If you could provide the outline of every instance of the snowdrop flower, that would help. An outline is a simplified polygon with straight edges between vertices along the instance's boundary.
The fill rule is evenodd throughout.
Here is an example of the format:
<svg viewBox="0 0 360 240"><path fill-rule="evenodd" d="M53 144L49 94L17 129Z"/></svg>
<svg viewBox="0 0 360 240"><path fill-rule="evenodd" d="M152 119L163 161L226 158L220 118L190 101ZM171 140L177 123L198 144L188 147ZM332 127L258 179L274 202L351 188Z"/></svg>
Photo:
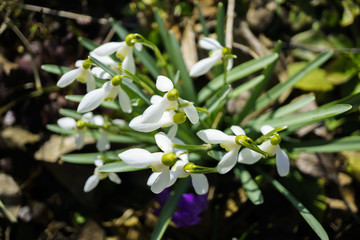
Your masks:
<svg viewBox="0 0 360 240"><path fill-rule="evenodd" d="M94 54L101 56L106 56L116 52L116 56L122 60L122 68L128 71L133 74L135 74L136 69L133 54L133 49L134 45L137 50L141 50L142 46L140 43L135 43L136 36L133 34L129 34L123 42L109 42L102 45L93 50L91 53Z"/></svg>
<svg viewBox="0 0 360 240"><path fill-rule="evenodd" d="M178 90L174 88L172 81L168 78L164 76L159 76L156 82L156 86L160 91L165 92L163 97L156 95L152 96L151 101L152 104L145 110L143 114L135 118L130 122L129 126L136 130L140 131L149 132L155 130L160 127L169 126L175 123L182 123L186 120L186 116L194 124L198 122L199 118L198 114L196 109L192 103L186 100L180 98ZM175 114L175 110L180 111Z"/></svg>
<svg viewBox="0 0 360 240"><path fill-rule="evenodd" d="M75 79L79 81L85 83L86 81L87 88L87 92L91 91L95 89L95 79L92 74L90 70L91 66L91 63L89 59L85 60L86 61L80 60L76 61L75 65L77 68L70 71L66 73L61 77L57 83L57 87L63 88L69 85L75 81Z"/></svg>
<svg viewBox="0 0 360 240"><path fill-rule="evenodd" d="M85 126L85 122L90 122L93 115L92 113L87 113L82 116L81 120L77 121L74 119L70 117L65 117L58 119L57 124L62 128L66 130L70 130L75 128L76 133L75 136L75 144L76 142L77 149L81 149L83 147L84 143L86 127Z"/></svg>
<svg viewBox="0 0 360 240"><path fill-rule="evenodd" d="M95 188L98 185L99 181L104 179L107 177L113 182L117 184L121 184L121 180L116 173L102 173L98 171L98 168L102 166L103 166L104 162L98 157L97 157L94 162L96 167L94 171L94 174L89 177L85 183L84 188L84 192L89 192Z"/></svg>
<svg viewBox="0 0 360 240"><path fill-rule="evenodd" d="M276 132L271 137L258 146L262 150L266 152L271 156L276 155L276 163L278 174L281 176L285 176L289 173L290 165L289 159L286 153L281 149L279 145L281 141L280 137ZM262 158L262 155L250 149L246 148L240 152L238 162L246 164L251 164L255 163ZM260 130L264 136L274 130L273 126L268 125L263 125Z"/></svg>
<svg viewBox="0 0 360 240"><path fill-rule="evenodd" d="M163 152L152 153L144 149L136 148L125 151L119 154L119 158L129 165L135 168L142 168L150 166L155 173L151 174L148 180L148 184L151 188L152 192L157 193L161 192L172 183L170 180L170 166L174 165L179 157L184 157L183 150L174 149L172 140L164 133L160 132L160 133L155 134L155 139L156 143Z"/></svg>
<svg viewBox="0 0 360 240"><path fill-rule="evenodd" d="M226 47L224 47L217 41L211 38L206 37L201 39L200 38L199 44L203 49L210 50L210 56L207 58L203 59L198 62L191 68L190 72L190 76L193 77L197 77L202 75L206 73L218 62L223 58L227 56L230 56L227 63L227 71L228 71L232 68L233 64L233 57L236 57L232 55L231 54L231 49Z"/></svg>
<svg viewBox="0 0 360 240"><path fill-rule="evenodd" d="M99 127L99 131L101 135L96 144L96 147L98 151L103 152L110 149L110 143L107 136L107 132L104 129L100 128ZM104 126L105 122L103 117L100 115L96 115L91 119L90 123L100 126Z"/></svg>
<svg viewBox="0 0 360 240"><path fill-rule="evenodd" d="M202 140L207 143L212 144L220 144L220 146L224 148L227 152L222 158L218 164L217 169L220 174L224 174L230 171L235 165L237 161L238 157L238 153L242 145L239 140L241 137L246 135L244 131L241 127L237 126L232 126L231 129L235 135L230 135L226 134L219 130L213 129L208 129L197 132L197 136Z"/></svg>
<svg viewBox="0 0 360 240"><path fill-rule="evenodd" d="M97 108L104 101L113 101L118 95L120 107L124 112L129 113L132 111L131 101L129 97L126 92L122 89L121 85L122 79L125 75L117 75L112 78L112 80L104 83L102 87L89 92L84 96L77 108L77 112L82 113L88 112L93 110Z"/></svg>

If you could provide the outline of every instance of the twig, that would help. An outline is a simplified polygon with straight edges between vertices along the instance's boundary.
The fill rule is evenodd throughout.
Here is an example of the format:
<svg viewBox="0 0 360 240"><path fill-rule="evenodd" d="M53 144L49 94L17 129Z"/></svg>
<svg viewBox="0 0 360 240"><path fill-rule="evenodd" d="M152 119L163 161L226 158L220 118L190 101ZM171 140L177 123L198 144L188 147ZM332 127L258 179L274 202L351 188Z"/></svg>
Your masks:
<svg viewBox="0 0 360 240"><path fill-rule="evenodd" d="M262 48L262 46L258 39L257 39L251 31L248 25L245 21L241 21L240 26L240 30L245 39L247 40L249 44L259 56L265 56L265 54Z"/></svg>
<svg viewBox="0 0 360 240"><path fill-rule="evenodd" d="M233 42L233 47L237 48L253 57L253 58L258 59L259 57L259 55L247 46L236 42Z"/></svg>
<svg viewBox="0 0 360 240"><path fill-rule="evenodd" d="M108 20L105 18L95 18L87 15L70 12L61 10L56 10L44 7L32 5L30 4L24 4L18 6L21 7L26 10L43 13L50 15L72 19L79 21L90 22L95 22L101 24L108 24Z"/></svg>
<svg viewBox="0 0 360 240"><path fill-rule="evenodd" d="M233 39L233 29L234 21L235 13L234 15L235 4L235 0L228 0L227 15L226 19L226 23L225 38L226 36L225 42L225 46L230 48L232 47Z"/></svg>
<svg viewBox="0 0 360 240"><path fill-rule="evenodd" d="M40 91L42 88L40 77L35 61L35 55L28 40L26 38L22 33L11 20L7 17L6 18L5 16L4 21L12 30L15 33L26 48L29 53L31 57L31 66L33 71L35 84L36 89Z"/></svg>

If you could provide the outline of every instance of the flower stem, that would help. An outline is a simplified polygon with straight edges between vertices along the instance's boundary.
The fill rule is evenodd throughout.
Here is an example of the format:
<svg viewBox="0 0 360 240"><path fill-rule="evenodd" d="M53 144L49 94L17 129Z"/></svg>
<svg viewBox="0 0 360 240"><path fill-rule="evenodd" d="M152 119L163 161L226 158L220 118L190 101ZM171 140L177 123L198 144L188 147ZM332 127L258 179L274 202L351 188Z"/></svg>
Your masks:
<svg viewBox="0 0 360 240"><path fill-rule="evenodd" d="M204 150L202 151L210 150L212 148L211 144L194 145L177 144L173 144L173 148L189 150L197 151L198 150Z"/></svg>

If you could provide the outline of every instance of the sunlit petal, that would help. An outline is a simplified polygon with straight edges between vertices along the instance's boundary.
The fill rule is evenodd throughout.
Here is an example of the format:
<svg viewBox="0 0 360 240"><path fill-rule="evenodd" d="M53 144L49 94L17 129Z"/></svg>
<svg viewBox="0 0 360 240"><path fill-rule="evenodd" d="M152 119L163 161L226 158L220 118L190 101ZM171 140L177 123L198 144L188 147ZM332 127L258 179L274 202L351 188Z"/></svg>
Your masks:
<svg viewBox="0 0 360 240"><path fill-rule="evenodd" d="M261 154L254 151L250 149L246 148L245 148L241 150L238 157L238 162L244 164L253 164L260 160L262 157L262 155Z"/></svg>
<svg viewBox="0 0 360 240"><path fill-rule="evenodd" d="M157 194L161 192L169 185L170 179L170 173L169 169L165 169L158 177L155 181L151 186L151 191Z"/></svg>
<svg viewBox="0 0 360 240"><path fill-rule="evenodd" d="M126 56L122 63L122 68L128 71L133 74L135 74L136 70L135 61L133 56L133 52L131 51L129 51Z"/></svg>
<svg viewBox="0 0 360 240"><path fill-rule="evenodd" d="M197 136L202 140L207 143L213 144L217 144L234 140L234 136L230 136L226 134L219 130L213 129L205 129L207 130L202 130L198 132L197 131Z"/></svg>
<svg viewBox="0 0 360 240"><path fill-rule="evenodd" d="M61 88L63 88L69 85L74 82L76 78L80 73L83 70L80 68L76 68L78 69L74 69L66 73L61 77L57 83L57 86Z"/></svg>
<svg viewBox="0 0 360 240"><path fill-rule="evenodd" d="M199 195L205 194L207 193L209 188L209 184L207 179L205 175L203 174L190 174L190 175L192 179L192 184L196 193Z"/></svg>
<svg viewBox="0 0 360 240"><path fill-rule="evenodd" d="M66 130L68 130L72 129L76 126L76 122L75 119L68 117L63 117L57 120L57 124L62 128Z"/></svg>
<svg viewBox="0 0 360 240"><path fill-rule="evenodd" d="M231 126L231 128L232 132L236 135L246 135L245 131L239 126L233 126L235 125Z"/></svg>
<svg viewBox="0 0 360 240"><path fill-rule="evenodd" d="M153 160L153 158L152 153L144 149L136 148L128 150L127 150L123 152L118 155L120 159L124 161L127 164L135 168L142 168L148 166Z"/></svg>
<svg viewBox="0 0 360 240"><path fill-rule="evenodd" d="M260 130L261 131L263 135L265 135L275 129L271 126L269 125L265 125L261 127Z"/></svg>
<svg viewBox="0 0 360 240"><path fill-rule="evenodd" d="M119 102L121 108L123 112L130 113L132 112L132 108L131 101L127 93L119 86L118 88L118 92Z"/></svg>
<svg viewBox="0 0 360 240"><path fill-rule="evenodd" d="M171 80L168 78L164 76L161 75L157 77L156 84L157 89L158 89L163 92L167 92L173 89L174 87L174 86Z"/></svg>
<svg viewBox="0 0 360 240"><path fill-rule="evenodd" d="M156 143L161 150L165 153L172 152L173 150L173 144L171 140L165 133L161 132L158 133L154 135Z"/></svg>
<svg viewBox="0 0 360 240"><path fill-rule="evenodd" d="M224 174L228 172L234 167L237 162L239 149L240 149L240 146L237 146L232 150L228 152L224 155L220 161L217 166L217 169L220 174Z"/></svg>
<svg viewBox="0 0 360 240"><path fill-rule="evenodd" d="M77 112L82 113L88 112L93 110L97 108L102 102L104 99L106 95L106 92L104 88L99 88L101 89L96 89L87 93L83 98L78 106L77 111Z"/></svg>
<svg viewBox="0 0 360 240"><path fill-rule="evenodd" d="M199 116L197 111L194 105L188 101L180 98L179 99L180 104L188 104L188 106L184 107L183 108L185 112L186 116L187 116L191 123L196 124L199 120Z"/></svg>
<svg viewBox="0 0 360 240"><path fill-rule="evenodd" d="M211 38L206 37L199 39L199 44L201 48L208 50L222 49L223 48L220 43L216 40Z"/></svg>
<svg viewBox="0 0 360 240"><path fill-rule="evenodd" d="M119 48L126 44L125 42L108 42L94 49L92 52L93 53L97 55L102 56L109 55L115 52Z"/></svg>
<svg viewBox="0 0 360 240"><path fill-rule="evenodd" d="M214 56L206 58L205 58L199 61L191 68L190 73L189 73L191 77L197 77L203 75L209 71L221 58L221 55L216 55L218 56Z"/></svg>
<svg viewBox="0 0 360 240"><path fill-rule="evenodd" d="M276 163L278 174L283 177L284 176L286 176L289 172L290 168L290 164L289 159L286 153L278 147L276 151Z"/></svg>

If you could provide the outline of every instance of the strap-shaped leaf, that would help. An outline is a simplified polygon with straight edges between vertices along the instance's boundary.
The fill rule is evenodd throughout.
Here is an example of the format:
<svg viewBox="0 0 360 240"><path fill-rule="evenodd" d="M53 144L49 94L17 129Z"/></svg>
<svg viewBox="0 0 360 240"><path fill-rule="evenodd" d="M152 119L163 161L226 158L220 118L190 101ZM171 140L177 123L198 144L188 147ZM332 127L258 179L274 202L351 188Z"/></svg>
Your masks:
<svg viewBox="0 0 360 240"><path fill-rule="evenodd" d="M278 58L278 54L274 53L267 56L258 59L254 59L239 65L234 68L230 70L227 76L227 83L231 83L235 81L239 80L265 67L269 64L273 62ZM223 74L215 78L211 81L204 87L200 91L198 95L198 102L200 103L204 101L208 98L215 92L223 86L224 82L223 78Z"/></svg>
<svg viewBox="0 0 360 240"><path fill-rule="evenodd" d="M234 98L238 97L238 96L246 91L247 91L254 87L263 81L265 77L263 76L265 75L259 75L235 88L234 91L233 89L229 95L230 98Z"/></svg>
<svg viewBox="0 0 360 240"><path fill-rule="evenodd" d="M334 51L328 51L318 55L315 59L310 62L302 69L291 77L286 81L278 84L265 93L264 95L257 99L255 109L259 109L266 106L267 105L271 102L276 100L283 93L287 90L291 88L299 81L304 78L307 74L311 73L314 69L318 67L324 63L332 56L333 52Z"/></svg>
<svg viewBox="0 0 360 240"><path fill-rule="evenodd" d="M268 174L260 168L256 167L256 170L270 182L281 194L287 198L294 207L298 210L301 215L314 231L319 237L320 239L324 240L328 240L329 238L325 230L324 229L315 217L311 214L307 208L292 195L282 184L273 178Z"/></svg>
<svg viewBox="0 0 360 240"><path fill-rule="evenodd" d="M254 179L252 178L250 173L246 170L244 166L240 165L239 165L233 170L236 177L240 180L242 184L246 194L249 199L254 205L258 205L262 204L264 200L263 197L262 193Z"/></svg>
<svg viewBox="0 0 360 240"><path fill-rule="evenodd" d="M73 69L63 66L49 64L45 64L41 66L41 69L50 73L52 73L58 75L62 75L71 70Z"/></svg>
<svg viewBox="0 0 360 240"><path fill-rule="evenodd" d="M188 178L178 180L174 188L171 192L169 197L167 201L163 207L152 235L151 240L161 240L163 235L165 232L177 207L179 198L180 198L183 193L188 189L189 185L190 177L186 177Z"/></svg>

